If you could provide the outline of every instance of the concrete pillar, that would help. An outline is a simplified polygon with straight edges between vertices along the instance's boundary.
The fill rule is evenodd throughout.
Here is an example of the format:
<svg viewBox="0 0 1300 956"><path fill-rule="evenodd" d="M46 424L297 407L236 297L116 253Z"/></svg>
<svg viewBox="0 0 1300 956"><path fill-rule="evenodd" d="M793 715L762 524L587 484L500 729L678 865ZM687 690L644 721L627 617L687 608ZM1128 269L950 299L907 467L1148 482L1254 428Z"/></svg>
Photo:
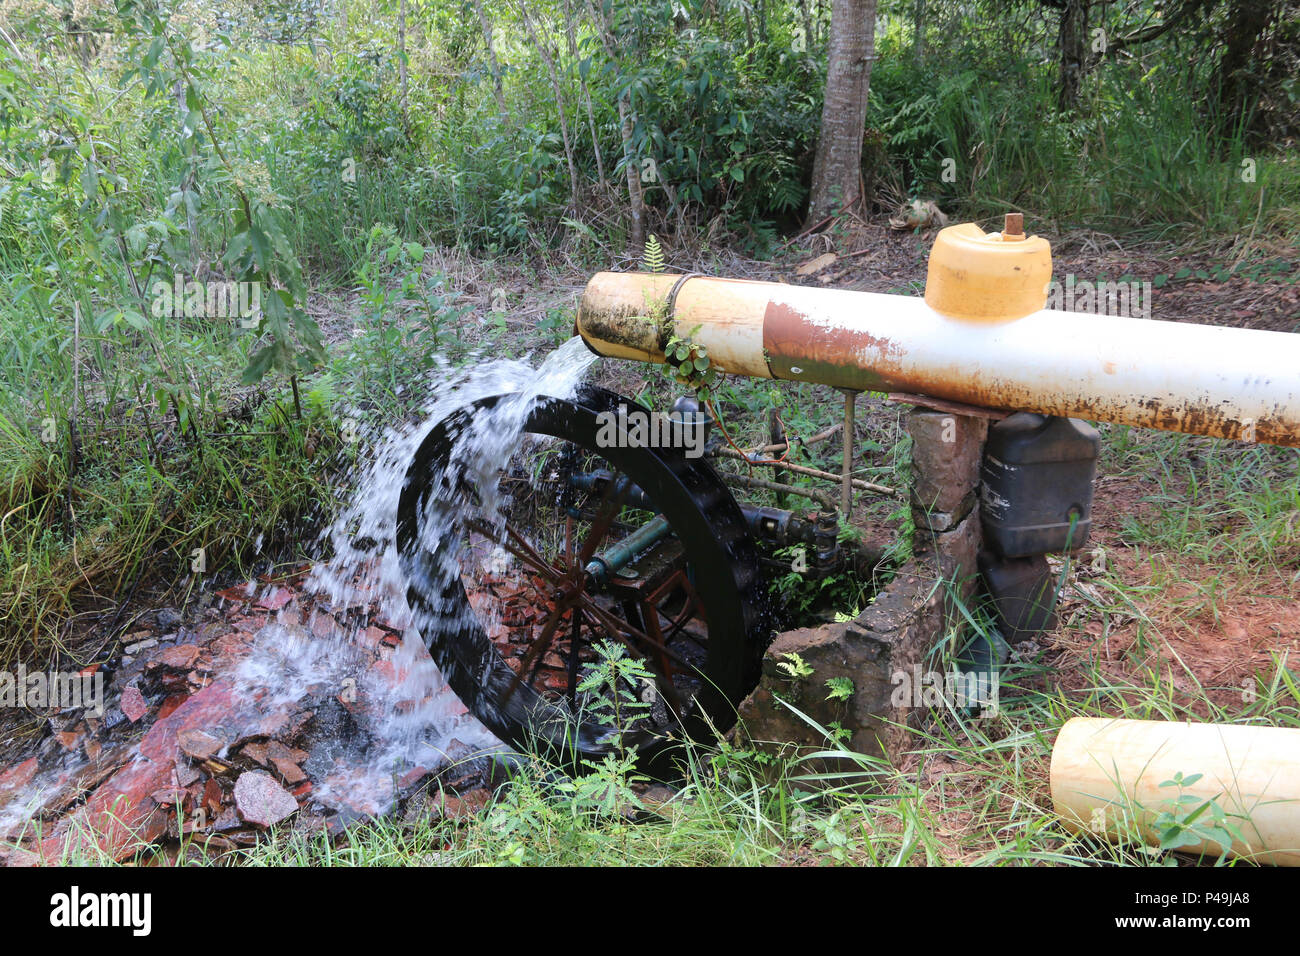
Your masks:
<svg viewBox="0 0 1300 956"><path fill-rule="evenodd" d="M982 454L988 428L987 418L916 408L907 415L906 426L913 440L911 503L915 531L912 543L913 558L855 620L781 633L766 653L759 687L739 706L743 735L754 745L799 752L826 746L821 734L781 703L783 699L825 728L833 723L843 729L846 746L858 752L896 757L907 748L907 726L930 702L915 697L916 679L899 679L931 670L933 648L949 635L967 631L958 602L972 603L979 583L977 559L982 540L978 500ZM829 682L848 680L853 692L846 700L828 694ZM800 677L790 673L798 660Z"/></svg>
<svg viewBox="0 0 1300 956"><path fill-rule="evenodd" d="M938 532L952 532L971 511L977 502L982 450L989 426L986 419L917 407L906 416L906 427L913 441L911 502L917 525Z"/></svg>
<svg viewBox="0 0 1300 956"><path fill-rule="evenodd" d="M982 452L988 429L988 419L916 407L907 415L906 426L913 440L912 455L913 480L910 495L915 532L913 554L924 562L933 563L939 574L956 585L954 597L968 602L975 593L978 577L977 558L981 543L978 497ZM963 620L953 601L948 604L949 616Z"/></svg>
<svg viewBox="0 0 1300 956"><path fill-rule="evenodd" d="M778 701L779 697L823 727L838 724L846 734L845 745L858 753L896 757L906 750L907 724L920 703L901 677L924 669L927 654L943 633L943 597L931 578L903 570L855 620L790 631L780 634L764 656L760 684L739 706L742 739L752 746L778 753L825 749L826 741L816 728ZM828 681L846 678L852 691L846 700L830 696ZM804 769L853 770L841 761L834 766L823 764ZM805 666L807 674L791 673L796 660Z"/></svg>

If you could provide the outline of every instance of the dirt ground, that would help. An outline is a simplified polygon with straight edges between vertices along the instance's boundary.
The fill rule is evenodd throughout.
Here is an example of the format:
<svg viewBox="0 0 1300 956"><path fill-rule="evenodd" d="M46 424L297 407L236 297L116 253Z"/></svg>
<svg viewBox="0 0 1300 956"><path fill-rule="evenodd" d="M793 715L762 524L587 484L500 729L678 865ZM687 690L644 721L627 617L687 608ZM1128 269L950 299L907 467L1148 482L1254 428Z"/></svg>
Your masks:
<svg viewBox="0 0 1300 956"><path fill-rule="evenodd" d="M1147 682L1139 674L1148 668L1160 671L1187 702L1203 696L1232 714L1253 700L1256 675L1271 676L1276 658L1288 662L1293 672L1300 661L1300 561L1242 576L1233 575L1234 568L1184 558L1178 569L1181 581L1165 583L1161 565L1180 558L1128 544L1120 527L1121 516L1155 508L1142 497L1154 491L1153 483L1134 477L1100 482L1093 507L1097 520L1089 547L1066 589L1060 613L1062 624L1046 639L1061 686L1077 690L1083 686L1081 661L1095 661L1098 671L1115 684ZM1113 600L1100 593L1094 581L1103 574L1090 565L1098 548L1103 553L1111 574L1135 598L1132 612L1112 610ZM1213 583L1212 600L1207 600L1206 585Z"/></svg>

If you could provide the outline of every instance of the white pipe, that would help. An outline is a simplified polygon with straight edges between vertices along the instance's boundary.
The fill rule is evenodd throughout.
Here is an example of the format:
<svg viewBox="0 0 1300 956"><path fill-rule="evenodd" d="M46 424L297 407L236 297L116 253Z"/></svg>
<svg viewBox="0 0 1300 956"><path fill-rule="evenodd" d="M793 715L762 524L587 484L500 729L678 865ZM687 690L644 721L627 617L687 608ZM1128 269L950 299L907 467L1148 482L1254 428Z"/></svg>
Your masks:
<svg viewBox="0 0 1300 956"><path fill-rule="evenodd" d="M807 381L853 389L908 392L980 406L1070 416L1249 441L1300 446L1300 335L1045 309L1001 324L954 319L932 310L922 298L693 276L680 282L668 321L678 334L704 345L722 372ZM680 277L603 273L591 279L583 298L577 328L594 350L602 354L661 362L649 315Z"/></svg>
<svg viewBox="0 0 1300 956"><path fill-rule="evenodd" d="M1208 800L1216 801L1243 837L1232 842L1231 855L1279 865L1300 866L1300 729L1234 725L1075 717L1062 726L1052 751L1050 785L1054 809L1069 830L1087 830L1112 839L1138 835L1151 845L1159 842L1153 825L1158 813L1176 808L1175 801L1185 793L1198 801L1182 808L1183 815ZM1218 856L1223 847L1212 841L1198 842L1178 849ZM1186 780L1201 775L1183 788L1164 785L1178 774ZM1196 820L1205 825L1214 819L1207 809Z"/></svg>

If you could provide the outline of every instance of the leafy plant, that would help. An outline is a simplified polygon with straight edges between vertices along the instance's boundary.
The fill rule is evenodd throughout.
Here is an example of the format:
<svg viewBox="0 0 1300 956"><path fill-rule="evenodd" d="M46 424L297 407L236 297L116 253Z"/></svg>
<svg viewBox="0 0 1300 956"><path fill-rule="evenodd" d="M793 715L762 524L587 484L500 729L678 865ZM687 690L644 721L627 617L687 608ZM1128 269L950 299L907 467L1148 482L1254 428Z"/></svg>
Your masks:
<svg viewBox="0 0 1300 956"><path fill-rule="evenodd" d="M717 371L708 356L707 347L691 341L690 337L680 337L675 334L668 339L665 349L666 364L669 372L677 384L698 392L710 390L717 380ZM698 326L691 334L699 332Z"/></svg>
<svg viewBox="0 0 1300 956"><path fill-rule="evenodd" d="M258 383L269 370L278 369L292 374L296 393L296 375L309 372L324 359L324 345L318 326L302 307L306 293L300 264L287 239L278 199L268 188L253 189L257 174L243 167L225 148L218 128L220 113L210 100L212 54L228 49L229 37L218 38L214 49L196 47L184 31L175 27L166 8L137 0L124 0L119 8L126 20L139 66L126 72L125 80L137 72L151 96L168 95L177 85L184 90L185 122L197 150L204 144L211 155L190 167L205 170L227 188L228 192L213 190L214 197L228 196L232 202L217 215L234 223L222 259L238 281L252 283L263 291L256 332L267 340L252 350L242 376L246 384ZM87 171L94 176L94 167L88 164Z"/></svg>
<svg viewBox="0 0 1300 956"><path fill-rule="evenodd" d="M625 647L607 639L594 647L598 659L588 669L578 685L577 692L590 697L587 707L599 724L613 728L614 745L621 749L623 736L639 718L649 713L652 705L642 700L641 693L642 688L655 685L655 676L641 660L628 656Z"/></svg>
<svg viewBox="0 0 1300 956"><path fill-rule="evenodd" d="M772 578L769 587L794 622L800 622L808 618L820 608L829 608L836 616L845 615L846 620L857 616L858 611L869 600L870 582L858 578L849 567L825 574L807 566L807 545L797 545L775 550L775 557L789 563L790 570L786 573Z"/></svg>
<svg viewBox="0 0 1300 956"><path fill-rule="evenodd" d="M607 817L619 817L629 810L645 809L632 784L646 782L648 778L635 773L636 758L634 753L627 752L619 754L606 754L600 763L585 762L589 772L559 784L557 789L571 796L574 807L580 811Z"/></svg>
<svg viewBox="0 0 1300 956"><path fill-rule="evenodd" d="M646 240L642 266L644 270L653 273L661 273L665 271L665 261L661 245L654 234L650 234Z"/></svg>
<svg viewBox="0 0 1300 956"><path fill-rule="evenodd" d="M420 243L402 240L393 225L379 222L370 228L358 274L363 312L352 354L347 364L360 370L365 375L376 369L385 376L388 393L395 394L399 386L399 374L407 378L431 369L447 348L443 338L444 325L462 320L470 308L456 303L454 295L447 291L444 277L438 274L426 275L423 270L424 248Z"/></svg>
<svg viewBox="0 0 1300 956"><path fill-rule="evenodd" d="M789 652L782 655L787 660L776 663L776 667L786 673L792 681L798 681L811 676L814 672L812 667L804 661L797 652Z"/></svg>
<svg viewBox="0 0 1300 956"><path fill-rule="evenodd" d="M1220 849L1218 859L1221 864L1234 841L1245 842L1239 827L1215 798L1205 799L1183 791L1192 786L1204 776L1198 773L1185 776L1178 771L1173 778L1160 783L1161 788L1178 787L1179 795L1156 816L1152 823L1161 850L1171 851L1198 844L1217 845Z"/></svg>
<svg viewBox="0 0 1300 956"><path fill-rule="evenodd" d="M855 694L854 684L850 678L843 676L829 678L825 683L829 693L825 699L846 702Z"/></svg>
<svg viewBox="0 0 1300 956"><path fill-rule="evenodd" d="M840 808L826 817L815 817L809 822L818 835L813 844L813 850L835 863L843 865L853 862L850 853L851 845L845 822L846 810Z"/></svg>
<svg viewBox="0 0 1300 956"><path fill-rule="evenodd" d="M830 739L833 744L843 744L852 739L852 731L844 727L840 721L829 721L826 727Z"/></svg>

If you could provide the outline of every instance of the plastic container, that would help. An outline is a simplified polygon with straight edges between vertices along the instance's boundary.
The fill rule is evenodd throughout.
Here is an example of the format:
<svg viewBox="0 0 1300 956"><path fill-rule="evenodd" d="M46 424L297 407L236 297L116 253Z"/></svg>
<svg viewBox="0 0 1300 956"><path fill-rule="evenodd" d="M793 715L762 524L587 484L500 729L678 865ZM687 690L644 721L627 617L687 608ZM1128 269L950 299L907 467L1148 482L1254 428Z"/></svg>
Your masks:
<svg viewBox="0 0 1300 956"><path fill-rule="evenodd" d="M1082 421L1020 411L990 428L982 464L981 513L986 543L1004 557L1010 558L1079 549L1086 541L1090 530L1093 483L1101 437L1095 428Z"/></svg>
<svg viewBox="0 0 1300 956"><path fill-rule="evenodd" d="M999 632L1009 645L1032 639L1037 633L1055 628L1056 581L1043 554L1022 558L1004 558L987 551L981 551L978 556L978 567L991 603Z"/></svg>

